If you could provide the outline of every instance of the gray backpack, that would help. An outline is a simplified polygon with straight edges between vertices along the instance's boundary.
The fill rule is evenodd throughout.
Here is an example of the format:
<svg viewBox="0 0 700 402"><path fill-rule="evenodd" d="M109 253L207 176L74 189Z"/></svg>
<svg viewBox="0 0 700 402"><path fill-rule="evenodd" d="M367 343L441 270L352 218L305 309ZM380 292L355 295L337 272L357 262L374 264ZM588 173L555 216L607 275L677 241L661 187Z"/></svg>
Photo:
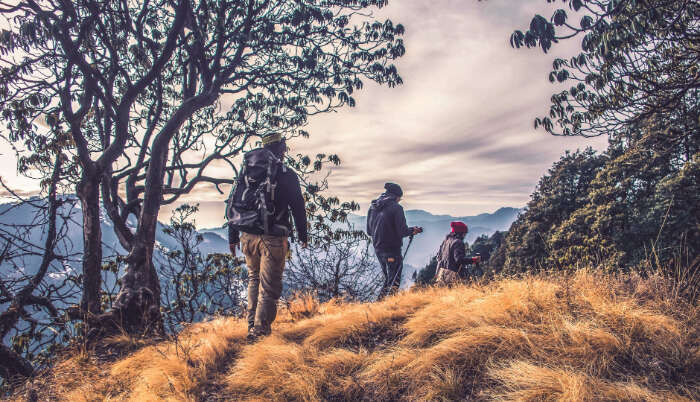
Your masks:
<svg viewBox="0 0 700 402"><path fill-rule="evenodd" d="M262 148L249 151L245 155L239 176L231 191L226 208L226 218L230 226L239 231L257 234L267 234L279 236L285 236L289 234L288 227L278 222L279 217L284 211L275 211L275 194L279 172L285 171L286 167L273 153L266 149Z"/></svg>

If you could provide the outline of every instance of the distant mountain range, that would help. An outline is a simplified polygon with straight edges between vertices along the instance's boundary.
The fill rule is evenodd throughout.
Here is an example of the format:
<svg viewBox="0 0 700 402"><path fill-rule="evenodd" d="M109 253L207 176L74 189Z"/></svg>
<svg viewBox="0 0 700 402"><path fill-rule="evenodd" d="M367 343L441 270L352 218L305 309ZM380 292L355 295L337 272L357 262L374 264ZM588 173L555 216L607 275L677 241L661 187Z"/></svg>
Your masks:
<svg viewBox="0 0 700 402"><path fill-rule="evenodd" d="M489 235L498 230L507 230L518 214L520 210L515 208L501 208L493 213L486 213L474 216L455 217L447 215L434 215L424 210L412 210L406 211L407 222L409 226L422 226L425 232L415 237L406 259L405 277L409 277L413 271L426 265L437 250L444 237L450 231L449 222L456 220L464 221L470 228L467 241L471 243L479 236L483 234ZM81 267L81 262L79 257L82 252L82 214L79 201L73 196L67 196L61 211L70 216L65 233L66 239L62 247L70 247L70 250L63 249L58 252L79 256L66 267L79 274ZM23 204L0 204L0 224L27 225L31 223L36 213L35 207L28 203ZM204 239L199 248L204 255L212 253L228 253L228 236L226 228L199 229ZM103 256L107 257L117 254L125 255L126 251L119 244L112 227L112 223L103 211L102 216ZM155 240L164 247L171 249L177 247L174 239L163 232L165 225L159 222ZM29 235L33 244L42 244L45 234L42 228L34 228ZM31 274L34 268L39 266L39 257L28 257L24 262L25 274ZM351 215L349 220L356 228L365 230L366 216ZM404 247L408 243L404 240Z"/></svg>
<svg viewBox="0 0 700 402"><path fill-rule="evenodd" d="M82 227L82 213L79 200L74 196L65 196L63 204L59 210L59 214L67 217L63 241L58 244L58 253L64 255L75 255L74 259L63 266L67 270L73 270L76 274L81 271L82 260L80 256L83 250ZM32 203L42 203L40 199L33 198L27 203L0 204L0 225L31 225L35 220L37 209ZM103 257L107 258L117 255L126 255L127 251L122 248L113 230L113 224L107 216L106 211L101 212L101 224L103 248ZM228 252L228 241L223 237L214 233L202 233L204 240L199 247L200 251L205 255L212 253L223 253ZM177 247L176 240L162 231L167 226L159 221L156 233L156 242L165 248L172 249ZM43 245L46 234L43 227L36 227L29 231L28 239L32 244ZM23 259L24 274L33 274L40 264L40 256L30 256ZM135 227L135 219L129 222L130 227Z"/></svg>
<svg viewBox="0 0 700 402"><path fill-rule="evenodd" d="M423 210L409 210L405 212L408 226L420 226L424 228L424 232L416 236L406 257L406 264L418 268L425 266L436 253L446 234L450 232L450 221L461 221L467 224L470 229L466 239L470 244L478 237L482 235L490 235L497 231L504 231L508 229L521 210L516 208L504 207L492 213L485 213L474 216L468 216L456 217L448 215L435 215ZM351 215L350 220L357 228L366 229L366 216ZM404 240L404 251L409 241ZM407 268L408 274L412 272Z"/></svg>

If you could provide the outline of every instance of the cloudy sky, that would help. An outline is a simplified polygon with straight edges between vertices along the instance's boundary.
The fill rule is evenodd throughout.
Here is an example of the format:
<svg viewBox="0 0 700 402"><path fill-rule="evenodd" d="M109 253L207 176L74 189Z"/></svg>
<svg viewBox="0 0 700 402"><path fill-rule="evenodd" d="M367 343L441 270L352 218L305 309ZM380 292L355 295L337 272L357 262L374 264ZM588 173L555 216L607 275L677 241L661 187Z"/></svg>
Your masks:
<svg viewBox="0 0 700 402"><path fill-rule="evenodd" d="M307 128L311 135L310 139L297 139L289 143L293 153L337 153L343 161L342 166L334 169L330 178L330 191L345 200L353 199L359 202L364 213L369 202L381 192L385 181L393 181L405 188L404 207L408 209L424 209L436 214L469 215L493 211L503 206L521 207L525 205L539 178L564 151L590 146L602 150L607 140L553 137L533 128L533 119L548 110L550 97L555 88L547 79L553 57L571 55L578 46L578 40L558 45L547 55L536 49L511 49L508 38L514 29L526 27L535 13L551 16L553 7L544 0L490 0L484 3L473 0L391 0L389 6L375 13L380 19L388 18L406 27L405 41L407 52L397 63L405 85L392 89L367 82L363 90L356 94L357 106L313 118ZM218 226L223 222L223 197L209 188L200 188L183 200L202 203L197 226ZM20 190L31 192L36 185L8 173L8 169L14 162L7 152L3 152L4 180ZM161 218L167 221L168 207Z"/></svg>
<svg viewBox="0 0 700 402"><path fill-rule="evenodd" d="M553 137L533 128L533 118L547 111L554 86L547 79L553 57L571 55L578 47L578 40L563 44L547 55L536 49L512 49L508 39L514 28L525 28L534 14L551 15L553 8L543 0L492 0L485 2L462 0L394 0L379 15L404 24L407 30L405 38L407 53L397 64L405 85L392 89L369 84L357 97L358 107L314 118L310 125L311 139L292 143L293 150L308 151L320 149L339 153L344 163L331 175L331 191L342 197L359 201L365 211L370 200L381 192L384 181L394 181L402 185L406 194L403 204L407 208L454 215L469 215L493 211L503 206L521 207L526 203L539 178L565 150L588 146L603 150L607 139L590 139Z"/></svg>

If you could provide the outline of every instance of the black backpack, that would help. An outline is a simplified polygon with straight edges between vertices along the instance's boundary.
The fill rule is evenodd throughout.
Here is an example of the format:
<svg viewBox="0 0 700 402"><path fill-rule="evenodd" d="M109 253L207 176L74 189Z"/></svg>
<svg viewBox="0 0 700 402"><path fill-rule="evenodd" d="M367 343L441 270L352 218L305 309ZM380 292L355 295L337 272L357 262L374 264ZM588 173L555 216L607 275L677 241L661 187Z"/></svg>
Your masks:
<svg viewBox="0 0 700 402"><path fill-rule="evenodd" d="M266 149L262 148L249 151L245 154L243 163L238 177L227 202L226 217L229 225L239 231L256 234L267 234L286 237L289 233L289 228L285 225L280 223L278 215L282 215L285 211L275 211L275 192L278 182L278 174L286 169L284 165L273 153Z"/></svg>

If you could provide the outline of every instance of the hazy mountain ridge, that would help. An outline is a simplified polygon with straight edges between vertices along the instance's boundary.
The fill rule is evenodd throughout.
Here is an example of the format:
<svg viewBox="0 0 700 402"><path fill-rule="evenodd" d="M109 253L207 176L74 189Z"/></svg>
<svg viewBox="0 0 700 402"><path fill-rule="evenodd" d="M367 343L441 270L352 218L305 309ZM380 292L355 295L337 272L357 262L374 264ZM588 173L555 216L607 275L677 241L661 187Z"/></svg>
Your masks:
<svg viewBox="0 0 700 402"><path fill-rule="evenodd" d="M80 272L82 263L80 257L83 251L82 212L79 201L75 196L67 195L62 197L64 203L59 209L59 216L66 216L66 228L64 232L65 238L58 246L58 254L75 256L69 263L70 268L76 273ZM42 198L34 197L23 203L10 203L0 204L0 225L31 225L38 211L35 205L43 202ZM108 259L117 255L125 255L129 253L120 244L114 232L113 224L103 209L101 215L101 226L103 249L103 258ZM228 253L228 241L216 233L202 232L203 240L199 247L199 251L205 255L213 253ZM168 249L174 249L178 247L175 239L163 232L167 225L159 221L156 233L156 243ZM42 227L30 229L28 237L29 243L39 246L43 245L45 233ZM32 268L39 266L41 256L29 256L24 258L23 263L26 273L33 273ZM135 219L129 221L130 226L135 224ZM59 217L59 226L63 223Z"/></svg>
<svg viewBox="0 0 700 402"><path fill-rule="evenodd" d="M484 213L474 216L455 217L448 215L436 215L424 210L406 210L407 223L411 226L422 226L425 232L416 236L407 255L403 279L409 278L414 271L423 267L436 252L445 235L449 230L449 222L460 219L469 225L470 231L466 241L471 243L479 236L483 234L489 235L498 230L507 230L521 210L515 208L503 207L492 213ZM79 199L69 194L64 197L65 202L61 208L61 213L70 217L67 221L66 242L58 249L61 254L72 254L76 256L68 265L78 274L82 268L79 256L82 252L82 217ZM37 211L33 203L42 203L41 198L31 198L32 203L12 204L0 204L0 223L5 225L14 224L25 225L30 224ZM215 253L228 253L228 233L225 227L199 229L199 233L204 237L198 250L204 255ZM127 251L122 248L114 232L112 223L103 210L101 216L102 223L103 255L106 258L117 255L126 255ZM164 232L165 224L159 221L156 236L157 243L166 248L173 249L177 247L175 240ZM33 244L42 245L45 234L40 227L31 231L30 240ZM366 226L366 216L351 215L348 220L358 229L364 230ZM24 264L31 273L31 267L39 267L40 256L26 258ZM404 251L408 242L404 240ZM405 282L404 286L411 285Z"/></svg>
<svg viewBox="0 0 700 402"><path fill-rule="evenodd" d="M406 257L406 263L414 267L421 268L428 263L430 259L437 251L446 234L450 232L449 222L454 221L463 221L469 226L469 233L466 239L471 245L477 237L484 235L490 235L497 231L507 231L522 209L507 207L502 207L491 213L484 213L474 216L462 216L436 215L424 210L407 210L405 213L408 226L422 226L425 232L416 236ZM350 222L360 229L366 229L366 216L352 215L349 218ZM404 252L408 244L408 240L404 240ZM410 274L411 270L405 271Z"/></svg>

